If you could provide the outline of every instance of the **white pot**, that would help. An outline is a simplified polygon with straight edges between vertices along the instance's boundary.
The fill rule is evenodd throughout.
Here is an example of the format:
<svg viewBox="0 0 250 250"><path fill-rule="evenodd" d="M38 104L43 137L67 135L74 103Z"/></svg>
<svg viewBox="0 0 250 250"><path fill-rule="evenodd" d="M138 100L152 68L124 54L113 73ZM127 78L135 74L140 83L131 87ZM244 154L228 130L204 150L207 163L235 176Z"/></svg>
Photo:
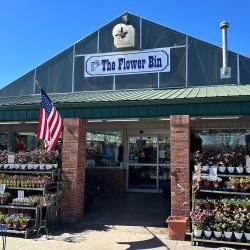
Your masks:
<svg viewBox="0 0 250 250"><path fill-rule="evenodd" d="M226 239L231 239L232 237L232 232L228 232L224 231L224 235Z"/></svg>
<svg viewBox="0 0 250 250"><path fill-rule="evenodd" d="M247 167L245 168L247 173L250 173L250 167Z"/></svg>
<svg viewBox="0 0 250 250"><path fill-rule="evenodd" d="M213 231L214 234L216 238L221 238L222 234L222 232L220 231Z"/></svg>
<svg viewBox="0 0 250 250"><path fill-rule="evenodd" d="M244 235L247 241L250 241L250 233L248 233L244 232Z"/></svg>
<svg viewBox="0 0 250 250"><path fill-rule="evenodd" d="M203 172L207 172L209 170L209 166L208 165L204 165L203 167L202 165L202 170Z"/></svg>
<svg viewBox="0 0 250 250"><path fill-rule="evenodd" d="M56 164L51 164L53 165L53 169L57 169L58 167L58 163L54 163Z"/></svg>
<svg viewBox="0 0 250 250"><path fill-rule="evenodd" d="M15 167L16 170L20 169L20 164L17 164L16 162Z"/></svg>
<svg viewBox="0 0 250 250"><path fill-rule="evenodd" d="M3 164L0 164L0 169L4 168L3 167Z"/></svg>
<svg viewBox="0 0 250 250"><path fill-rule="evenodd" d="M230 166L228 167L227 168L228 172L230 173L234 173L235 167Z"/></svg>
<svg viewBox="0 0 250 250"><path fill-rule="evenodd" d="M46 164L46 170L51 170L53 168L53 164Z"/></svg>
<svg viewBox="0 0 250 250"><path fill-rule="evenodd" d="M9 165L10 164L4 164L4 169L8 169Z"/></svg>
<svg viewBox="0 0 250 250"><path fill-rule="evenodd" d="M195 229L193 230L194 232L194 236L198 238L200 238L202 234L202 230Z"/></svg>
<svg viewBox="0 0 250 250"><path fill-rule="evenodd" d="M40 164L34 164L33 168L35 169L33 170L38 170L40 166Z"/></svg>
<svg viewBox="0 0 250 250"><path fill-rule="evenodd" d="M27 163L28 169L29 170L33 170L34 168L34 164L30 163L28 165Z"/></svg>
<svg viewBox="0 0 250 250"><path fill-rule="evenodd" d="M27 164L21 164L21 168L22 170L26 170Z"/></svg>
<svg viewBox="0 0 250 250"><path fill-rule="evenodd" d="M40 170L45 170L46 166L45 164L40 163Z"/></svg>
<svg viewBox="0 0 250 250"><path fill-rule="evenodd" d="M220 173L224 173L226 170L226 166L219 166L219 171Z"/></svg>
<svg viewBox="0 0 250 250"><path fill-rule="evenodd" d="M236 169L237 173L242 174L244 169L242 168L244 167L236 167Z"/></svg>
<svg viewBox="0 0 250 250"><path fill-rule="evenodd" d="M10 165L9 163L9 166L11 170L15 169L15 164L11 163Z"/></svg>
<svg viewBox="0 0 250 250"><path fill-rule="evenodd" d="M210 231L204 230L205 237L210 238L212 234L212 231Z"/></svg>
<svg viewBox="0 0 250 250"><path fill-rule="evenodd" d="M241 240L243 236L243 235L242 231L241 233L237 232L234 232L234 233L236 240Z"/></svg>

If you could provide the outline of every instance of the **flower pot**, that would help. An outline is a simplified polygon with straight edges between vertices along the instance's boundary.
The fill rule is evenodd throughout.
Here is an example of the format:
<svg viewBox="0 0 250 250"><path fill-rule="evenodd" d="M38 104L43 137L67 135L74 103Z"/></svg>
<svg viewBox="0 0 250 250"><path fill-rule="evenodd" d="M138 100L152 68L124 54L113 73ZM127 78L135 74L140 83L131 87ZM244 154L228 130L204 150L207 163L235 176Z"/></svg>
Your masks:
<svg viewBox="0 0 250 250"><path fill-rule="evenodd" d="M228 232L224 231L224 235L226 240L230 240L232 237L233 232L232 234L232 232Z"/></svg>
<svg viewBox="0 0 250 250"><path fill-rule="evenodd" d="M40 163L40 170L45 170L46 166L45 164Z"/></svg>
<svg viewBox="0 0 250 250"><path fill-rule="evenodd" d="M247 174L248 173L249 175L250 171L250 167L246 167L245 169Z"/></svg>
<svg viewBox="0 0 250 250"><path fill-rule="evenodd" d="M210 187L210 181L206 180L205 181L204 179L203 184L205 187Z"/></svg>
<svg viewBox="0 0 250 250"><path fill-rule="evenodd" d="M14 170L15 169L15 165L16 164L13 163L9 164L9 166L10 170Z"/></svg>
<svg viewBox="0 0 250 250"><path fill-rule="evenodd" d="M241 241L243 236L243 232L234 232L234 235L237 241Z"/></svg>
<svg viewBox="0 0 250 250"><path fill-rule="evenodd" d="M202 230L196 229L194 229L193 232L194 237L197 238L201 238L202 236Z"/></svg>
<svg viewBox="0 0 250 250"><path fill-rule="evenodd" d="M46 164L46 170L52 170L53 166L53 164Z"/></svg>
<svg viewBox="0 0 250 250"><path fill-rule="evenodd" d="M51 164L53 165L53 169L57 169L58 167L58 163L54 163L56 164ZM122 169L122 162L120 164Z"/></svg>
<svg viewBox="0 0 250 250"><path fill-rule="evenodd" d="M242 174L244 169L241 165L240 167L236 167L236 170L238 174Z"/></svg>
<svg viewBox="0 0 250 250"><path fill-rule="evenodd" d="M16 162L15 167L16 170L20 169L20 164L17 164Z"/></svg>
<svg viewBox="0 0 250 250"><path fill-rule="evenodd" d="M209 166L208 165L204 165L203 167L202 165L202 171L204 172L208 172L209 168Z"/></svg>
<svg viewBox="0 0 250 250"><path fill-rule="evenodd" d="M185 238L187 226L188 217L180 216L169 216L166 222L168 223L168 238L171 240L185 240Z"/></svg>
<svg viewBox="0 0 250 250"><path fill-rule="evenodd" d="M27 166L27 164L21 164L21 170L26 170Z"/></svg>
<svg viewBox="0 0 250 250"><path fill-rule="evenodd" d="M231 183L231 188L233 189L237 189L239 185L237 184L239 183Z"/></svg>
<svg viewBox="0 0 250 250"><path fill-rule="evenodd" d="M235 169L235 167L229 166L228 165L227 169L229 173L234 173Z"/></svg>
<svg viewBox="0 0 250 250"><path fill-rule="evenodd" d="M222 236L222 232L220 231L213 231L214 235L216 239L220 239Z"/></svg>
<svg viewBox="0 0 250 250"><path fill-rule="evenodd" d="M5 224L5 221L4 220L0 220L0 224Z"/></svg>
<svg viewBox="0 0 250 250"><path fill-rule="evenodd" d="M248 233L244 232L244 235L247 241L250 241L250 233Z"/></svg>
<svg viewBox="0 0 250 250"><path fill-rule="evenodd" d="M196 203L195 205L194 203L194 208L195 210L199 210L202 209L203 205L203 204Z"/></svg>
<svg viewBox="0 0 250 250"><path fill-rule="evenodd" d="M214 188L218 188L219 186L219 181L214 181L213 180L212 185Z"/></svg>
<svg viewBox="0 0 250 250"><path fill-rule="evenodd" d="M34 168L34 164L30 163L26 166L28 166L28 170L33 170Z"/></svg>
<svg viewBox="0 0 250 250"><path fill-rule="evenodd" d="M8 197L1 197L1 204L7 205L8 203Z"/></svg>
<svg viewBox="0 0 250 250"><path fill-rule="evenodd" d="M218 168L220 173L224 173L226 170L226 166L219 166L219 168Z"/></svg>
<svg viewBox="0 0 250 250"><path fill-rule="evenodd" d="M212 235L212 231L204 230L205 237L208 239L210 239Z"/></svg>
<svg viewBox="0 0 250 250"><path fill-rule="evenodd" d="M13 221L13 229L19 229L20 225L19 221Z"/></svg>
<svg viewBox="0 0 250 250"><path fill-rule="evenodd" d="M241 189L246 190L247 188L247 183L240 183L240 185Z"/></svg>
<svg viewBox="0 0 250 250"><path fill-rule="evenodd" d="M204 205L206 209L211 209L211 203L205 203Z"/></svg>
<svg viewBox="0 0 250 250"><path fill-rule="evenodd" d="M40 164L34 164L33 168L35 169L33 170L38 170L40 166Z"/></svg>
<svg viewBox="0 0 250 250"><path fill-rule="evenodd" d="M9 168L9 164L4 164L4 168L5 170Z"/></svg>
<svg viewBox="0 0 250 250"><path fill-rule="evenodd" d="M20 222L20 226L22 229L26 229L28 227L29 221L25 222L20 221L22 222Z"/></svg>

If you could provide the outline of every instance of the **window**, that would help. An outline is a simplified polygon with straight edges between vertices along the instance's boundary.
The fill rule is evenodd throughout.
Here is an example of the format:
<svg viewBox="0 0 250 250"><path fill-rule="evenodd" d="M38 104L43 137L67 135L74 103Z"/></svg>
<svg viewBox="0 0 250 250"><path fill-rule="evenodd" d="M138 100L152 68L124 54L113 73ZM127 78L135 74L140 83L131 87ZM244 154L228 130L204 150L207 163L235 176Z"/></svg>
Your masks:
<svg viewBox="0 0 250 250"><path fill-rule="evenodd" d="M87 135L87 158L86 165L89 166L120 166L120 162L122 162L122 158L123 152L121 144L121 135L120 131L107 131L103 132L99 131L95 131L93 132L88 132Z"/></svg>

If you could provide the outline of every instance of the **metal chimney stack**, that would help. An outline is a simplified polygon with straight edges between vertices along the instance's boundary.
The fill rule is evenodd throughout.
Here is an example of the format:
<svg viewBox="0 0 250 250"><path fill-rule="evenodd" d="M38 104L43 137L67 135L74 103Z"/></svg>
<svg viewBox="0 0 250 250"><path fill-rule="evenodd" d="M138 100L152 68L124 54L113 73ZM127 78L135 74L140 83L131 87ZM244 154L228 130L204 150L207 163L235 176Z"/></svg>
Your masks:
<svg viewBox="0 0 250 250"><path fill-rule="evenodd" d="M227 30L229 27L229 23L225 21L224 21L220 23L220 27L222 31L222 45L223 61L223 65L221 69L220 70L220 75L222 79L227 78L231 78L231 69L232 68L228 67L228 57L227 40Z"/></svg>

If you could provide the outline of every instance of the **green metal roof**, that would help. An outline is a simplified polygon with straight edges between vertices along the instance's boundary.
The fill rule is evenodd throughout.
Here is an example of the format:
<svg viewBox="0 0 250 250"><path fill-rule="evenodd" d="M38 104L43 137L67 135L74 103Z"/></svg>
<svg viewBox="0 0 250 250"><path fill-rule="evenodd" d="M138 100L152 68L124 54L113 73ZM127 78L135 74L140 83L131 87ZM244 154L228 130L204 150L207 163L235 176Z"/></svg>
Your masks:
<svg viewBox="0 0 250 250"><path fill-rule="evenodd" d="M81 92L54 94L49 94L51 99L57 107L63 117L77 117L90 119L103 118L132 117L152 117L167 116L176 114L205 115L230 115L234 114L241 115L250 115L250 85L229 85L225 86L220 86L200 87L177 89L151 89L131 90L109 91ZM31 96L12 97L0 98L0 120L37 120L39 113L40 95L29 95Z"/></svg>

